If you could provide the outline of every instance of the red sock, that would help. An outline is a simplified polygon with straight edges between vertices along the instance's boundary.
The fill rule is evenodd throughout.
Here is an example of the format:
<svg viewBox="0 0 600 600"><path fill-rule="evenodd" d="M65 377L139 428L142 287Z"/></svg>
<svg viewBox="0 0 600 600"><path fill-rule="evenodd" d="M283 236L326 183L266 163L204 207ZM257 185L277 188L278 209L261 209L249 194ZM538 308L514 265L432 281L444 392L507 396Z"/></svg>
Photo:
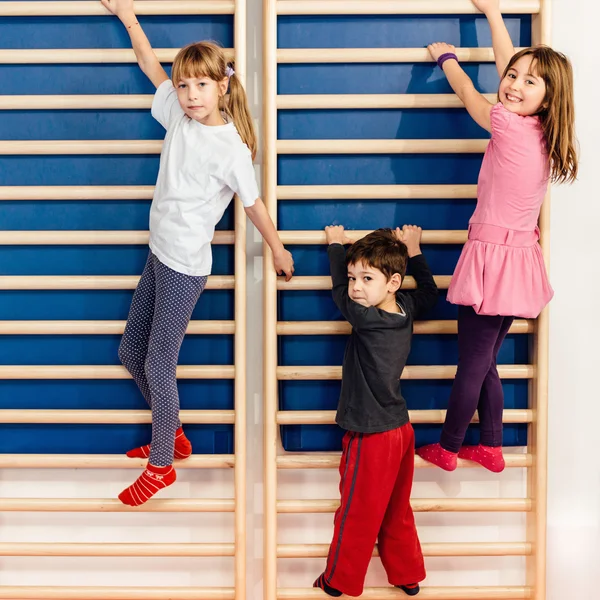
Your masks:
<svg viewBox="0 0 600 600"><path fill-rule="evenodd" d="M454 471L457 467L457 453L453 453L442 448L440 444L438 443L424 446L416 450L416 454L425 460L447 471Z"/></svg>
<svg viewBox="0 0 600 600"><path fill-rule="evenodd" d="M184 433L182 427L177 429L175 440L174 455L174 459L181 460L186 459L192 454L192 445ZM149 458L150 454L151 446L152 445L148 444L131 450L126 453L127 456L133 458Z"/></svg>
<svg viewBox="0 0 600 600"><path fill-rule="evenodd" d="M138 506L143 504L158 492L174 483L176 479L176 472L172 465L164 466L156 466L148 464L146 469L142 474L131 486L127 488L119 495L119 499L125 504L131 506Z"/></svg>
<svg viewBox="0 0 600 600"><path fill-rule="evenodd" d="M502 472L505 467L505 462L502 453L502 447L491 447L480 445L476 446L466 446L462 447L458 454L459 458L476 462L492 472L497 473Z"/></svg>

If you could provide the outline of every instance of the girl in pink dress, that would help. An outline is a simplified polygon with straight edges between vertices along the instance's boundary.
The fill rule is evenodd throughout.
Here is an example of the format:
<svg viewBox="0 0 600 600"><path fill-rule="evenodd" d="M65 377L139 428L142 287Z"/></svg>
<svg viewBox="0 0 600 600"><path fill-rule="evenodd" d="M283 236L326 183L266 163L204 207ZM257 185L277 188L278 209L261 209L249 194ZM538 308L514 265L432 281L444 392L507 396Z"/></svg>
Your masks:
<svg viewBox="0 0 600 600"><path fill-rule="evenodd" d="M553 296L539 243L538 217L549 182L573 182L577 174L574 126L573 79L571 65L565 56L545 46L528 48L516 53L500 12L498 0L473 0L474 4L485 13L491 28L496 65L501 78L497 104L493 105L475 89L470 79L459 65L453 46L441 42L429 46L429 50L473 119L492 135L484 157L479 177L477 207L469 223L468 241L464 247L448 291L448 301L458 305L458 366L440 442L422 447L416 453L424 459L448 471L456 469L458 457L476 461L495 473L503 470L502 441L503 392L496 365L498 351L515 317L535 319ZM480 445L461 447L469 424L477 409L480 422Z"/></svg>

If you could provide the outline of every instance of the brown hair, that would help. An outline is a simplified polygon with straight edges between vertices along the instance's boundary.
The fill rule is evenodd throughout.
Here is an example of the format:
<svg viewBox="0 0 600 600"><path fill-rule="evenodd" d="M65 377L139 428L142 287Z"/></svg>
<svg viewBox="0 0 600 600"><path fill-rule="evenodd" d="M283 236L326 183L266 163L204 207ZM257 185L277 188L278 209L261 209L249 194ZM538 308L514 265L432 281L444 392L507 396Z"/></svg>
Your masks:
<svg viewBox="0 0 600 600"><path fill-rule="evenodd" d="M172 67L171 78L175 86L183 77L207 77L219 83L227 77L227 67L235 68L233 61L228 62L223 48L215 43L203 41L191 44L181 49L175 58ZM257 140L246 94L241 82L235 72L229 79L229 89L227 97L219 97L219 108L231 117L242 140L250 150L254 160L257 150Z"/></svg>
<svg viewBox="0 0 600 600"><path fill-rule="evenodd" d="M551 180L555 183L573 182L577 178L578 168L578 158L577 154L574 121L573 75L571 63L565 55L543 45L524 49L516 53L509 62L503 74L504 79L508 72L521 57L529 55L533 56L532 65L538 76L544 80L546 87L545 96L538 114L545 137L550 165Z"/></svg>
<svg viewBox="0 0 600 600"><path fill-rule="evenodd" d="M395 237L395 233L390 229L378 229L351 245L346 256L346 264L348 265L362 262L371 267L381 271L389 282L394 273L399 273L403 279L406 272L408 257L408 251L406 245Z"/></svg>

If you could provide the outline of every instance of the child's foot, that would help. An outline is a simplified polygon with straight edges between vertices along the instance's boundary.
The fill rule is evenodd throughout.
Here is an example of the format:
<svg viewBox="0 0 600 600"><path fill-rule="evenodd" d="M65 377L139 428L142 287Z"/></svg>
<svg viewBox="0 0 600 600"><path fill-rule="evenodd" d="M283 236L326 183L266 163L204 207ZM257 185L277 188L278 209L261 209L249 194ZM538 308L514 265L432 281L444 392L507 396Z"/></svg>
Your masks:
<svg viewBox="0 0 600 600"><path fill-rule="evenodd" d="M396 587L402 589L407 595L412 596L416 596L420 591L420 587L418 583L414 583L416 584L411 584L395 586Z"/></svg>
<svg viewBox="0 0 600 600"><path fill-rule="evenodd" d="M459 458L476 462L492 472L497 473L502 472L505 467L505 462L502 453L502 447L492 447L479 445L477 446L466 446L462 447L458 454Z"/></svg>
<svg viewBox="0 0 600 600"><path fill-rule="evenodd" d="M338 597L342 596L342 592L333 588L326 583L325 580L324 574L321 574L314 583L313 587L322 589L324 592L333 597Z"/></svg>
<svg viewBox="0 0 600 600"><path fill-rule="evenodd" d="M438 443L424 446L416 450L416 454L425 460L447 471L454 471L457 467L457 460L458 454L446 450Z"/></svg>
<svg viewBox="0 0 600 600"><path fill-rule="evenodd" d="M184 433L182 427L177 429L175 440L174 455L175 460L183 460L188 458L192 452L192 447L190 442ZM149 458L150 454L151 444L132 449L126 453L127 456L133 458Z"/></svg>
<svg viewBox="0 0 600 600"><path fill-rule="evenodd" d="M129 487L124 490L119 496L122 503L131 506L138 506L143 504L152 497L159 491L171 485L176 479L176 472L172 465L164 466L156 466L148 464L146 469L138 479Z"/></svg>

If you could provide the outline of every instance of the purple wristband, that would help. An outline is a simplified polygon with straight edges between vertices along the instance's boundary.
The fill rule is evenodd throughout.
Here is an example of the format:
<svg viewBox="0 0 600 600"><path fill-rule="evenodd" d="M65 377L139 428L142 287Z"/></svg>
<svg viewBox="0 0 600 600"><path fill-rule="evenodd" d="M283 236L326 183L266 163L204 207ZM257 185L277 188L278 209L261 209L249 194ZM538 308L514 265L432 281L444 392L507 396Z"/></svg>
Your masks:
<svg viewBox="0 0 600 600"><path fill-rule="evenodd" d="M450 53L446 53L442 54L437 60L437 64L441 69L443 65L447 60L452 59L456 60L458 63L458 58L456 54L454 53L448 52Z"/></svg>

